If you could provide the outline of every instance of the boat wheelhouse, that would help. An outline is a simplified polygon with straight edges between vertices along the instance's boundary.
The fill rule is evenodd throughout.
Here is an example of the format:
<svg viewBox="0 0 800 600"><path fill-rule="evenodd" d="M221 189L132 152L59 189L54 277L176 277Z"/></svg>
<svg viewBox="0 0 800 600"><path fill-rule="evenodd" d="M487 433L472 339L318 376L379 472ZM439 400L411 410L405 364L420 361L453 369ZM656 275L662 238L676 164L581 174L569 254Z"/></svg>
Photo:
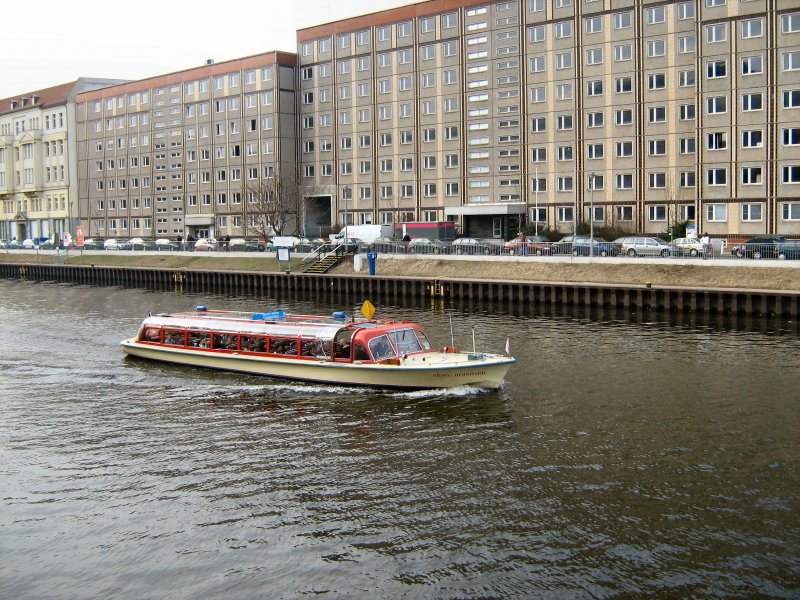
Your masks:
<svg viewBox="0 0 800 600"><path fill-rule="evenodd" d="M154 360L297 380L340 384L413 389L444 388L464 385L492 388L499 387L508 369L515 361L509 356L472 352L461 352L454 348L434 350L420 326L410 322L387 320L348 320L343 312L327 316L296 315L279 311L263 313L215 311L200 307L191 312L151 315L144 320L136 337L121 342L126 354Z"/></svg>

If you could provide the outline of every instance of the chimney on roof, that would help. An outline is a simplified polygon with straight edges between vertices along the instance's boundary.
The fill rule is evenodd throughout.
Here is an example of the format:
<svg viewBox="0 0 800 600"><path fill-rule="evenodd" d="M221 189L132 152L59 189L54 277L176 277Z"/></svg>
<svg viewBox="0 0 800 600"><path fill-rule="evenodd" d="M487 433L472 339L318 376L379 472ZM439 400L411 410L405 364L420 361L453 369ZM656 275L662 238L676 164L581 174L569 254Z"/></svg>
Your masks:
<svg viewBox="0 0 800 600"><path fill-rule="evenodd" d="M215 61L213 60L215 59L206 59L206 65L213 65Z"/></svg>

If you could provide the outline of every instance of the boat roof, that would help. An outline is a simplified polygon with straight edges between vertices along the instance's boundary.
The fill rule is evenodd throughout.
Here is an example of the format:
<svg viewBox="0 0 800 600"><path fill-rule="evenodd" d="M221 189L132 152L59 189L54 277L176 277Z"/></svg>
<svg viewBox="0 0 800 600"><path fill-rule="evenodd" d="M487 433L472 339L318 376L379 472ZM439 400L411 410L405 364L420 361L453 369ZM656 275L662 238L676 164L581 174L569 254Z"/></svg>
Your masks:
<svg viewBox="0 0 800 600"><path fill-rule="evenodd" d="M170 327L235 334L245 334L311 338L327 340L333 339L338 331L347 328L355 329L377 327L376 322L365 320L349 320L344 313L335 313L330 316L301 315L275 311L265 313L233 311L211 311L199 306L198 310L189 312L165 313L146 317L143 326ZM396 325L400 323L392 321L383 321L383 325L389 324Z"/></svg>

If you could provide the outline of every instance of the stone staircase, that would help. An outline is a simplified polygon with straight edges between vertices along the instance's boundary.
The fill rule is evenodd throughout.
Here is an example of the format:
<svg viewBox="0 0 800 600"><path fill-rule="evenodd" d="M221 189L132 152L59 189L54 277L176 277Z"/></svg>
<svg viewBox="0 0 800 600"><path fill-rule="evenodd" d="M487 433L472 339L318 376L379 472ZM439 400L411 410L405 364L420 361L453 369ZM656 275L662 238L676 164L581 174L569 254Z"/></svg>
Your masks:
<svg viewBox="0 0 800 600"><path fill-rule="evenodd" d="M320 274L325 273L336 265L342 257L336 254L330 254L323 257L316 261L310 263L302 268L302 272Z"/></svg>

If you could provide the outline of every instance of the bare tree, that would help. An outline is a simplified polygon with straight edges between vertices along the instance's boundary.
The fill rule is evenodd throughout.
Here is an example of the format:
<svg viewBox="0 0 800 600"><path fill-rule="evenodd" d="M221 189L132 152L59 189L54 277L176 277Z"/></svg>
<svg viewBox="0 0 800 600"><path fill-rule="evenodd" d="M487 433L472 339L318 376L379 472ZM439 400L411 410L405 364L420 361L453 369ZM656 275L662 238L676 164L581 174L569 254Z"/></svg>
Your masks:
<svg viewBox="0 0 800 600"><path fill-rule="evenodd" d="M299 221L303 199L301 188L296 176L279 173L271 177L247 186L247 201L243 204L245 233L249 232L264 238L274 235L283 235L284 231L291 226L295 230Z"/></svg>

